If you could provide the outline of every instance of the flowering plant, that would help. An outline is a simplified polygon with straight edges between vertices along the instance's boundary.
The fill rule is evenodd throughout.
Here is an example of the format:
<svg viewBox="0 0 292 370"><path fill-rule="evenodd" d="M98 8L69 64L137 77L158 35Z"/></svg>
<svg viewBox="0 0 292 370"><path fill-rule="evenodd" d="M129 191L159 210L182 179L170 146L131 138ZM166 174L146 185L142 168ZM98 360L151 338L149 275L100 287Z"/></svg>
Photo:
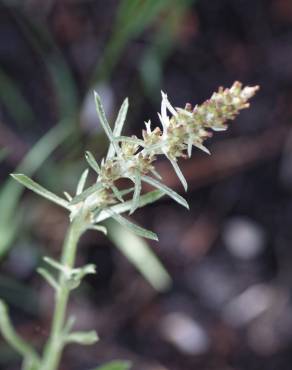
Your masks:
<svg viewBox="0 0 292 370"><path fill-rule="evenodd" d="M76 268L75 263L78 241L85 230L92 229L106 233L106 228L100 223L108 218L112 218L138 235L149 239L158 240L156 234L137 225L122 215L127 212L131 214L137 209L155 201L165 194L188 209L188 204L183 197L163 183L161 177L155 168L155 161L158 155L164 155L169 160L186 192L187 182L177 163L178 158L191 157L193 145L209 154L209 150L205 147L205 140L211 136L213 131L223 131L227 129L226 121L234 119L241 110L249 106L249 100L259 87L243 87L241 83L235 82L230 89L221 88L202 104L193 107L189 103L183 108L174 108L169 101L167 95L162 92L161 111L158 115L162 126L151 129L151 121L145 123L146 128L142 133L142 138L122 136L122 131L128 108L128 98L122 103L113 131L108 123L99 95L95 93L96 108L100 122L110 142L106 157L98 164L93 154L87 151L85 157L89 167L93 170L96 176L96 182L86 188L89 169L85 170L79 179L75 196L65 192L65 198L60 197L44 188L23 174L12 174L14 178L24 186L69 211L70 225L65 240L60 261L56 261L48 257L43 257L50 269L39 268L38 272L45 278L55 291L55 307L50 335L41 356L15 332L8 316L6 304L0 300L0 329L3 336L18 353L24 357L22 370L56 370L59 365L63 349L68 343L93 344L99 339L94 331L86 332L73 331L74 317L65 318L70 292L79 286L84 276L95 273L95 266L91 264ZM118 183L120 178L128 178L134 186L127 189L120 189ZM141 196L142 182L149 184L156 189ZM129 365L122 364L120 368L126 369Z"/></svg>

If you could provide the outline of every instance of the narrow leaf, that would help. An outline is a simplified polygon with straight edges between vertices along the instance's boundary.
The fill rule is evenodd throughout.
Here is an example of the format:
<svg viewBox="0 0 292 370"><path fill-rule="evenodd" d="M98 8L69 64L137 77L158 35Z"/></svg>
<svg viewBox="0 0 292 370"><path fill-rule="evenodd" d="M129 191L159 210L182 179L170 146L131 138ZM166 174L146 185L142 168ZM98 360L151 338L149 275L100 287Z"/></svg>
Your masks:
<svg viewBox="0 0 292 370"><path fill-rule="evenodd" d="M69 202L73 199L72 196L67 192L65 191L63 192L65 196L68 200Z"/></svg>
<svg viewBox="0 0 292 370"><path fill-rule="evenodd" d="M165 193L159 190L155 190L141 196L140 196L138 209L139 208L141 208L158 200L162 197ZM121 204L115 205L110 208L114 213L118 214L126 212L131 210L132 204L132 199ZM105 210L104 210L100 212L99 212L95 219L95 222L99 223L100 222L111 217L109 213Z"/></svg>
<svg viewBox="0 0 292 370"><path fill-rule="evenodd" d="M187 182L183 174L178 165L177 161L176 161L172 159L168 158L174 169L179 179L183 186L186 192L188 187Z"/></svg>
<svg viewBox="0 0 292 370"><path fill-rule="evenodd" d="M76 343L84 345L91 345L95 343L99 340L97 333L95 331L91 331L87 332L75 332L68 334L65 340L68 343Z"/></svg>
<svg viewBox="0 0 292 370"><path fill-rule="evenodd" d="M130 212L131 215L138 207L139 205L139 200L141 192L141 176L139 171L137 169L135 172L134 182L135 186L132 202L132 206Z"/></svg>
<svg viewBox="0 0 292 370"><path fill-rule="evenodd" d="M151 185L157 188L162 191L174 200L186 208L189 209L188 202L187 204L186 200L172 189L168 187L164 184L155 179L152 178L148 176L144 175L143 177L142 175L142 180Z"/></svg>
<svg viewBox="0 0 292 370"><path fill-rule="evenodd" d="M72 276L76 276L80 278L81 279L85 276L89 274L96 274L96 265L92 264L88 264L82 267L73 269L72 272Z"/></svg>
<svg viewBox="0 0 292 370"><path fill-rule="evenodd" d="M130 370L131 366L131 363L128 361L118 360L116 361L112 361L104 365L103 365L91 370Z"/></svg>
<svg viewBox="0 0 292 370"><path fill-rule="evenodd" d="M108 210L112 218L114 219L123 226L126 227L134 233L140 236L153 240L158 241L158 238L156 234L133 223L122 216L118 214L113 213L112 211Z"/></svg>
<svg viewBox="0 0 292 370"><path fill-rule="evenodd" d="M76 195L80 195L81 194L83 190L88 176L89 171L87 168L82 174L79 181L77 186Z"/></svg>
<svg viewBox="0 0 292 370"><path fill-rule="evenodd" d="M125 196L125 195L129 194L134 191L134 187L129 188L124 190L119 190L119 191L121 195L121 196Z"/></svg>
<svg viewBox="0 0 292 370"><path fill-rule="evenodd" d="M120 191L115 185L112 185L111 188L115 196L120 202L124 202L124 200Z"/></svg>
<svg viewBox="0 0 292 370"><path fill-rule="evenodd" d="M151 169L150 171L157 179L162 180L162 176L154 169Z"/></svg>
<svg viewBox="0 0 292 370"><path fill-rule="evenodd" d="M55 260L47 256L46 255L43 259L45 262L57 270L63 272L67 272L67 267Z"/></svg>
<svg viewBox="0 0 292 370"><path fill-rule="evenodd" d="M80 194L74 197L70 203L70 205L73 205L78 203L84 200L89 196L95 192L101 189L103 185L100 183L96 183L88 188Z"/></svg>
<svg viewBox="0 0 292 370"><path fill-rule="evenodd" d="M129 105L129 101L128 98L125 98L119 111L117 118L115 122L113 133L114 133L114 136L118 136L121 135L121 134L125 121Z"/></svg>
<svg viewBox="0 0 292 370"><path fill-rule="evenodd" d="M49 284L53 289L57 291L59 289L58 284L51 274L45 269L43 268L38 268L37 271Z"/></svg>
<svg viewBox="0 0 292 370"><path fill-rule="evenodd" d="M194 144L194 146L195 146L199 149L210 155L211 154L208 148L207 149L204 145L200 144Z"/></svg>
<svg viewBox="0 0 292 370"><path fill-rule="evenodd" d="M41 196L67 209L70 209L69 206L68 202L66 200L61 198L53 193L49 191L40 185L38 184L28 177L22 174L11 174L12 177L27 188L31 190Z"/></svg>
<svg viewBox="0 0 292 370"><path fill-rule="evenodd" d="M120 109L116 120L114 125L113 136L116 137L121 135L122 129L124 125L128 109L129 105L128 98L126 98L123 103ZM108 159L114 156L115 152L115 150L113 145L111 142L107 155L107 159Z"/></svg>
<svg viewBox="0 0 292 370"><path fill-rule="evenodd" d="M101 100L97 92L94 92L95 97L96 107L97 113L101 124L108 138L112 144L114 149L116 153L119 153L120 149L116 142L114 140L114 136L110 126L108 122L102 105Z"/></svg>
<svg viewBox="0 0 292 370"><path fill-rule="evenodd" d="M85 156L86 160L91 168L98 174L100 173L100 168L92 153L90 151L86 151L85 154Z"/></svg>

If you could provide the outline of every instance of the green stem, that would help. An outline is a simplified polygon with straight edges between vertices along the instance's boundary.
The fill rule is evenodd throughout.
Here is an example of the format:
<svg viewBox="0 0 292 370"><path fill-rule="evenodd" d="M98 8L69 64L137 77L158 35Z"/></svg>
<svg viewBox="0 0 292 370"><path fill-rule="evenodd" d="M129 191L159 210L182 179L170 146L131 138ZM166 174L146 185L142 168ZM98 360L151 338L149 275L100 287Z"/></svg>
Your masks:
<svg viewBox="0 0 292 370"><path fill-rule="evenodd" d="M68 282L64 273L60 272L59 279L59 287L56 292L55 301L55 308L50 336L47 344L45 348L43 362L40 370L55 370L58 368L64 344L64 340L63 336L67 307L70 294L70 289ZM77 244L83 231L84 231L82 219L75 219L70 225L65 240L61 259L61 263L69 268L73 268L75 263Z"/></svg>

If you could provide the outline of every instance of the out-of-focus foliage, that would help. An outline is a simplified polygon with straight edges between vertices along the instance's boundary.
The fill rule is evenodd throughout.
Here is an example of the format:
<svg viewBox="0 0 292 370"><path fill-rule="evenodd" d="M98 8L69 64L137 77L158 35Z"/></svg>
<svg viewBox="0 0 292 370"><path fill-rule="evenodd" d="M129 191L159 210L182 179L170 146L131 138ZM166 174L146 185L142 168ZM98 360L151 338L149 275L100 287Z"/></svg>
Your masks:
<svg viewBox="0 0 292 370"><path fill-rule="evenodd" d="M109 363L101 366L95 369L91 369L94 370L129 370L131 367L131 363L127 361L113 361Z"/></svg>

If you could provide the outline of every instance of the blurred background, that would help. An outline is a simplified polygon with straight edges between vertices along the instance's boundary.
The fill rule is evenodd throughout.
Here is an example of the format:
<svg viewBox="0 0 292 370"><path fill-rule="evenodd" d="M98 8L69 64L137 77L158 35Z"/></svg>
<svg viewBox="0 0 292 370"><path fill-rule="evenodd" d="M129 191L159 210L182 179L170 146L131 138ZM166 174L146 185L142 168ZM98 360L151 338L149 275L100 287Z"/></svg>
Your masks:
<svg viewBox="0 0 292 370"><path fill-rule="evenodd" d="M159 234L159 243L147 243L114 224L109 223L109 239L97 233L87 233L80 242L78 263L96 263L98 274L87 279L73 294L69 311L76 316L80 329L96 329L101 339L97 345L89 347L69 346L64 355L61 370L90 369L111 359L130 359L135 370L291 370L292 352L292 192L292 42L292 2L287 0L27 0L0 0L0 297L9 304L11 315L19 333L40 348L48 336L53 304L53 291L35 272L44 254L58 258L68 222L66 213L24 189L8 178L10 172L24 172L54 192L74 189L85 164L83 152L90 149L99 160L105 155L108 143L98 123L93 98L93 89L100 93L109 119L112 123L124 98L129 96L130 106L124 134L140 134L146 118L157 124L161 98L160 90L165 90L174 106L202 103L221 85L228 87L237 79L248 85L260 84L261 89L251 103L251 108L242 112L225 133L220 133L207 143L213 156L196 151L191 159L179 163L190 185L186 197L191 207L190 213L166 197L157 203L136 212L132 219ZM20 359L0 338L0 369L15 370L20 368ZM182 193L182 188L175 174L166 161L160 160L157 166L166 184Z"/></svg>

